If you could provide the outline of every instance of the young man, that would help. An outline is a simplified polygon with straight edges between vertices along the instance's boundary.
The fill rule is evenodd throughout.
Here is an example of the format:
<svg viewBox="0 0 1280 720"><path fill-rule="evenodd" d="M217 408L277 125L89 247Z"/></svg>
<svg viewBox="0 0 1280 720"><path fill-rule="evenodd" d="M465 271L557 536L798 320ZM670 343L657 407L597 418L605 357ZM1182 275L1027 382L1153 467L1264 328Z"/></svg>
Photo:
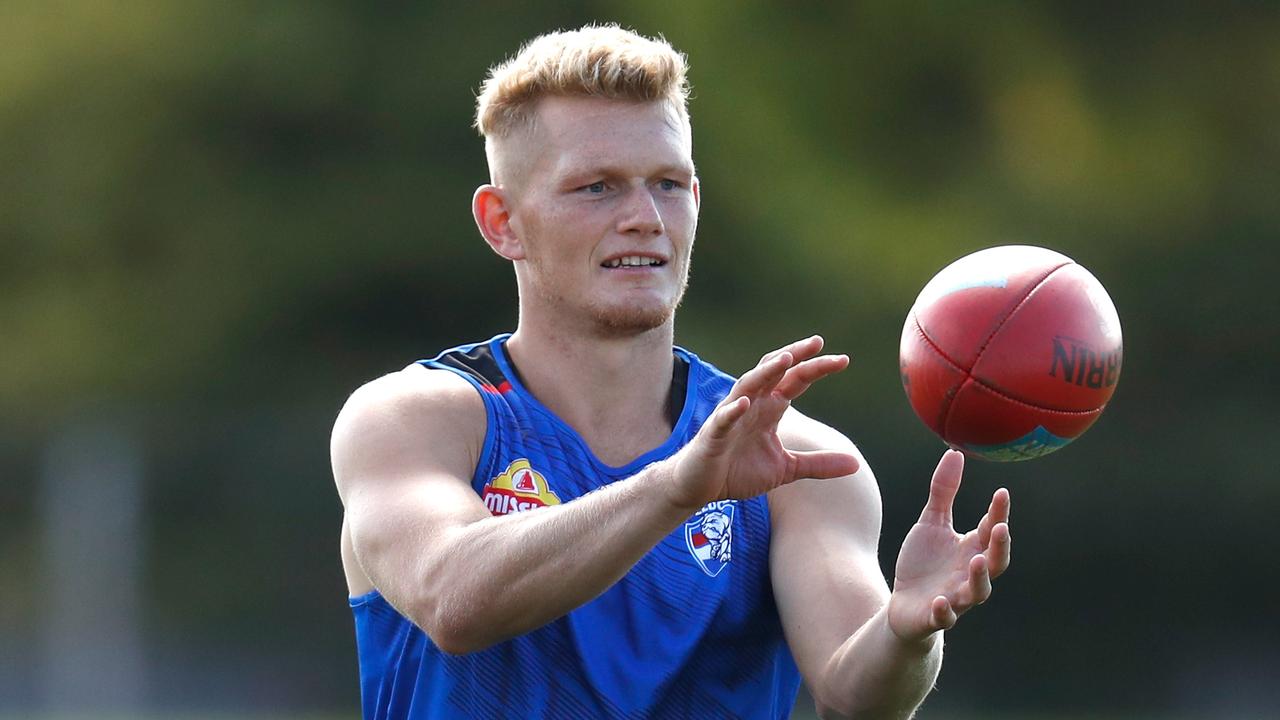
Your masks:
<svg viewBox="0 0 1280 720"><path fill-rule="evenodd" d="M477 126L485 138L492 182L476 190L472 210L483 238L516 269L520 316L515 333L457 348L372 382L351 395L332 432L332 462L345 513L341 550L355 616L365 718L786 718L802 678L828 717L907 717L929 691L941 665L942 631L991 593L990 581L1009 565L1008 493L998 490L978 528L961 537L951 527L951 504L960 482L962 457L949 451L937 466L926 508L900 551L892 594L881 576L876 556L881 514L876 481L852 442L789 407L813 383L848 366L847 356L822 354L817 335L772 352L736 381L673 344L673 315L686 286L700 193L693 165L684 59L667 45L609 26L541 36L492 72L478 101Z"/></svg>

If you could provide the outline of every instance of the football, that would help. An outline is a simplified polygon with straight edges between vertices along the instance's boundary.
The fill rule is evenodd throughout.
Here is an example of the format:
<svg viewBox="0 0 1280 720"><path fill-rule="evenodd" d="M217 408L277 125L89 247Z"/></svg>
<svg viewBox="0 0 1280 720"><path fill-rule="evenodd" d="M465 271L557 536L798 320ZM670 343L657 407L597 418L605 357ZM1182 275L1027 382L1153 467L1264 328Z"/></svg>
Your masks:
<svg viewBox="0 0 1280 720"><path fill-rule="evenodd" d="M998 246L964 256L942 269L925 285L906 318L900 344L901 381L915 414L948 445L970 456L997 461L1018 461L1036 458L1058 450L1082 435L1098 418L1114 394L1122 365L1122 337L1118 313L1104 286L1086 269L1061 253L1035 246Z"/></svg>

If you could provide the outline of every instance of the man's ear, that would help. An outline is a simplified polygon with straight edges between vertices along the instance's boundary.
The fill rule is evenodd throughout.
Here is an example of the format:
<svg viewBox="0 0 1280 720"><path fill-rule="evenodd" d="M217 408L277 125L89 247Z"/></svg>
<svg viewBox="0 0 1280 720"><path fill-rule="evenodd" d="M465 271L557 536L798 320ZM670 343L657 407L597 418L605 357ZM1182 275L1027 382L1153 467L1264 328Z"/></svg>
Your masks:
<svg viewBox="0 0 1280 720"><path fill-rule="evenodd" d="M700 183L698 177L695 175L692 180L691 189L695 205L695 209L700 209Z"/></svg>
<svg viewBox="0 0 1280 720"><path fill-rule="evenodd" d="M473 197L472 211L478 228L487 243L495 253L509 260L523 260L525 256L523 244L511 226L509 202L505 192L500 188L490 184L485 184L477 188Z"/></svg>

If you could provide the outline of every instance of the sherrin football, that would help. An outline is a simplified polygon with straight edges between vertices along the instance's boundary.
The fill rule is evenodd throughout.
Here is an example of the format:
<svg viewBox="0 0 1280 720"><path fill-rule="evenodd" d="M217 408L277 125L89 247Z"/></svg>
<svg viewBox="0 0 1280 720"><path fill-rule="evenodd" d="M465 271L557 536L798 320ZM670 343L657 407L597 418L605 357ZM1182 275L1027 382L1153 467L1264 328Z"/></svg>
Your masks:
<svg viewBox="0 0 1280 720"><path fill-rule="evenodd" d="M900 345L901 379L912 408L922 421L947 444L971 456L999 462L1034 459L1060 449L1082 435L1100 416L1116 388L1122 364L1122 335L1117 310L1103 286L1089 271L1062 253L1034 246L999 246L975 252L948 265L926 284L906 317Z"/></svg>

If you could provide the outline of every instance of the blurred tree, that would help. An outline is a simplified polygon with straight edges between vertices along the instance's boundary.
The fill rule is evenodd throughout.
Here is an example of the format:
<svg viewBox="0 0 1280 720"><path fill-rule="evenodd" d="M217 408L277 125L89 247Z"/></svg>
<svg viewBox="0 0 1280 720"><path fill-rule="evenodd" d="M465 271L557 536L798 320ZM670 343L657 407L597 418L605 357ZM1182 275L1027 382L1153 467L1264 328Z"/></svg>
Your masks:
<svg viewBox="0 0 1280 720"><path fill-rule="evenodd" d="M1087 265L1112 291L1128 336L1128 362L1113 407L1084 441L1036 464L971 467L967 503L998 482L1013 487L1018 552L997 598L956 632L934 707L944 710L1175 709L1218 716L1275 704L1280 652L1262 640L1266 597L1280 587L1274 563L1249 562L1270 545L1268 512L1280 499L1267 436L1276 425L1270 369L1280 360L1280 325L1269 318L1280 211L1280 13L1268 3L831 3L639 4L603 1L521 8L434 4L11 1L0 6L0 369L0 592L0 648L17 647L41 605L31 552L35 458L56 429L97 403L125 405L146 416L150 656L170 674L168 702L202 704L212 688L231 689L239 704L354 705L354 660L334 548L340 510L327 480L326 429L347 393L365 380L446 346L508 329L515 323L512 273L479 242L468 213L471 192L488 174L469 116L485 68L540 31L608 19L668 38L691 57L696 158L704 190L699 248L677 339L732 372L783 340L820 330L856 364L803 407L849 432L876 465L885 499L885 566L924 495L923 482L940 446L910 414L897 383L896 346L904 312L932 272L976 248L1013 242L1049 245ZM0 698L29 697L0 679Z"/></svg>

